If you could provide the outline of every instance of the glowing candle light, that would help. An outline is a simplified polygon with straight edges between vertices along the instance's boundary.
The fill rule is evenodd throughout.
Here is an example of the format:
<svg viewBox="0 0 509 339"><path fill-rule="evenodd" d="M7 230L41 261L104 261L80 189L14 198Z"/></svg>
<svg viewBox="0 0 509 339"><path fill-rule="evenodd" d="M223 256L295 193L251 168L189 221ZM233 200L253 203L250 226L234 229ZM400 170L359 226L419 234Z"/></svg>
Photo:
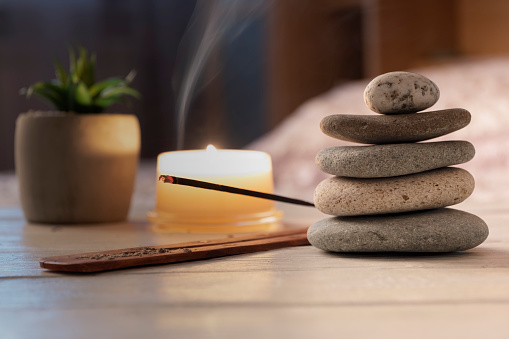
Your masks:
<svg viewBox="0 0 509 339"><path fill-rule="evenodd" d="M281 217L281 213L274 208L274 202L269 200L191 187L165 184L159 180L156 185L156 209L148 214L149 219L163 228L172 230L204 232L258 231L272 227ZM161 175L171 175L268 193L273 193L273 183L271 157L263 152L239 150L217 150L210 144L205 150L180 151L163 153L158 156L157 167L157 178Z"/></svg>

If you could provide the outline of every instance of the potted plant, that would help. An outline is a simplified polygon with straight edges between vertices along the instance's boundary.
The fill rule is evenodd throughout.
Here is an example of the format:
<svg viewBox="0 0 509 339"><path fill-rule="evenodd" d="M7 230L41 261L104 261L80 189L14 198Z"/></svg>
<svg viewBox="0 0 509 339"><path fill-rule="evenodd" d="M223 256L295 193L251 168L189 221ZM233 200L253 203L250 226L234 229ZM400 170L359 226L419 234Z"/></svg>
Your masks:
<svg viewBox="0 0 509 339"><path fill-rule="evenodd" d="M139 98L139 93L129 86L134 77L134 71L125 78L111 78L95 83L95 54L90 55L86 49L78 48L77 53L70 47L69 52L69 72L65 71L60 62L55 60L56 79L46 82L39 82L21 91L29 97L34 93L51 102L55 106L55 111L31 111L21 114L16 121L15 142L15 166L19 183L21 204L26 218L29 222L48 223L71 223L112 222L125 220L128 213L138 163L140 146L140 129L136 116L124 114L106 114L102 111L114 103L124 101L127 96Z"/></svg>

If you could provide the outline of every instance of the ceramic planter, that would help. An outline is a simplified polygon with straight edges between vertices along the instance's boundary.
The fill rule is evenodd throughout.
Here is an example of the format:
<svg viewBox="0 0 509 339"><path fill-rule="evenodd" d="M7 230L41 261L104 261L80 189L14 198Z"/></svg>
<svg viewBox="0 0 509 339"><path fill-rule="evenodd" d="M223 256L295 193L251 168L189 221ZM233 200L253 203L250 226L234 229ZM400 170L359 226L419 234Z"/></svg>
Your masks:
<svg viewBox="0 0 509 339"><path fill-rule="evenodd" d="M16 121L15 144L15 164L20 190L21 203L26 219L31 222L46 223L73 223L112 222L125 220L128 213L135 180L140 148L140 132L138 120L134 115L110 114L77 114L58 112L29 112L20 115Z"/></svg>

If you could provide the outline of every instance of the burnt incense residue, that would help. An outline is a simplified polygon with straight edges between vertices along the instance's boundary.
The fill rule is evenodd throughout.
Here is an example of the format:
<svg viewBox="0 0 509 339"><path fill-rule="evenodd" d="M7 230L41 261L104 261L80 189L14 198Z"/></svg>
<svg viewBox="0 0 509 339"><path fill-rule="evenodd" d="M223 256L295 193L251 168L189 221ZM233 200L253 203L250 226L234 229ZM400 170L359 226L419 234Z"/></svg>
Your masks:
<svg viewBox="0 0 509 339"><path fill-rule="evenodd" d="M117 253L110 254L104 253L100 253L92 255L84 255L74 258L77 259L81 259L104 260L111 260L119 258L139 257L156 255L161 254L173 253L175 254L180 252L183 253L189 253L193 251L188 248L177 248L179 249L171 248L162 248L146 247L141 249L133 251L128 250Z"/></svg>
<svg viewBox="0 0 509 339"><path fill-rule="evenodd" d="M47 257L39 259L40 267L54 271L89 273L139 266L167 264L187 261L200 260L257 252L296 246L309 245L307 238L307 227L296 229L291 229L283 231L263 233L239 237L218 239L204 240L174 244L147 246L76 254Z"/></svg>
<svg viewBox="0 0 509 339"><path fill-rule="evenodd" d="M175 180L174 177L173 177L169 175L160 175L158 179L159 181L163 181L165 183L170 183L170 184L174 183Z"/></svg>

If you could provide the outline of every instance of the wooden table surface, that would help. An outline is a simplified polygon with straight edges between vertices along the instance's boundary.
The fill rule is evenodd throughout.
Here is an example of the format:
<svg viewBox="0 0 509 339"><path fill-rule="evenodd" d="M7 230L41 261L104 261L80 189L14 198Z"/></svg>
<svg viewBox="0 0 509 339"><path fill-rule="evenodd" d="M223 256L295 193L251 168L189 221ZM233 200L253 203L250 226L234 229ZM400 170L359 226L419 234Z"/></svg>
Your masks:
<svg viewBox="0 0 509 339"><path fill-rule="evenodd" d="M145 217L146 207L136 203L136 199L128 222L115 224L62 226L30 224L25 222L20 208L15 205L0 206L0 338L224 338L324 338L328 337L341 338L509 338L509 213L507 201L492 203L462 203L458 208L477 214L486 221L490 229L490 237L480 247L463 253L435 255L346 255L330 254L309 246L292 248L192 262L136 268L93 274L67 274L50 272L39 268L40 257L128 247L165 244L224 236L219 235L156 233ZM281 204L288 222L307 225L323 216L311 208Z"/></svg>

